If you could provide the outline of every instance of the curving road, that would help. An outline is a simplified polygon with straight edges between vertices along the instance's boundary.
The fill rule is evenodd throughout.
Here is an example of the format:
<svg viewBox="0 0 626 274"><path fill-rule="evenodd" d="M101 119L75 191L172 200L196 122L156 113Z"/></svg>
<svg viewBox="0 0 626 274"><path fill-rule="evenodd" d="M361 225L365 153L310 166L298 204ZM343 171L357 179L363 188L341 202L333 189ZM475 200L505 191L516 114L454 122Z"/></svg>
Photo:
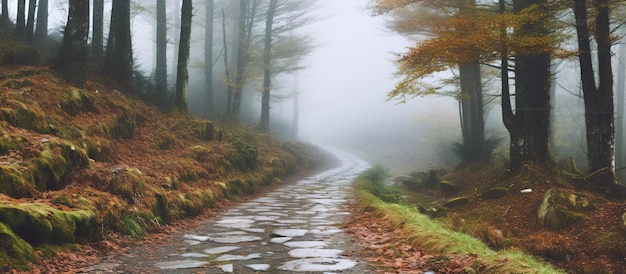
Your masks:
<svg viewBox="0 0 626 274"><path fill-rule="evenodd" d="M327 149L339 159L341 164L337 167L305 178L286 185L269 194L238 205L196 227L192 230L174 236L161 246L155 246L157 256L149 258L143 257L140 250L127 252L115 258L90 267L89 272L133 272L137 271L159 273L356 273L371 273L375 272L365 263L357 258L345 257L342 253L358 248L349 235L337 227L349 213L344 207L344 203L350 198L350 187L355 177L369 167L367 163L347 153L331 149ZM166 244L171 241L176 244Z"/></svg>

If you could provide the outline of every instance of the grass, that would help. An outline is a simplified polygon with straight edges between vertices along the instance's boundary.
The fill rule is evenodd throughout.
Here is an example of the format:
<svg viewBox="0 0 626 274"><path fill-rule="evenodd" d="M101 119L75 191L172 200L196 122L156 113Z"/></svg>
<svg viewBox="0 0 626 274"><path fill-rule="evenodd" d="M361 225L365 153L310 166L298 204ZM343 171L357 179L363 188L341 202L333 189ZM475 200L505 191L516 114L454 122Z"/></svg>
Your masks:
<svg viewBox="0 0 626 274"><path fill-rule="evenodd" d="M472 267L480 269L480 273L566 273L541 260L517 250L507 250L495 251L491 249L484 243L470 235L450 230L445 225L422 214L415 207L394 203L389 203L382 200L375 194L383 192L385 187L382 183L385 177L384 170L379 167L375 167L361 174L355 184L356 192L359 202L359 206L369 208L373 213L392 223L401 230L405 238L410 240L413 244L422 246L429 252L435 254L477 254L477 263Z"/></svg>

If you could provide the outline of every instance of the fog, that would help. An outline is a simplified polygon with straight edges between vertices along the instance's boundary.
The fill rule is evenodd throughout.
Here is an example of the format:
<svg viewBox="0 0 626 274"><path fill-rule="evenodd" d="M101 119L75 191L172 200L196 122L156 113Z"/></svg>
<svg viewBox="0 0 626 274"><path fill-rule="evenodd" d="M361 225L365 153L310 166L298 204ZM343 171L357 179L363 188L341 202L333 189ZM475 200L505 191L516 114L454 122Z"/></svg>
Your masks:
<svg viewBox="0 0 626 274"><path fill-rule="evenodd" d="M301 94L301 112L300 137L306 141L326 143L344 147L372 160L396 167L396 169L421 168L443 164L438 156L441 143L457 141L460 135L456 100L448 97L436 97L416 98L403 104L387 101L387 92L391 91L397 81L393 76L396 69L393 61L396 53L404 52L413 42L388 31L382 18L372 17L365 8L366 1L354 0L322 0L318 12L323 18L307 28L319 45L307 59L308 68L298 75L297 87Z"/></svg>
<svg viewBox="0 0 626 274"><path fill-rule="evenodd" d="M393 173L404 173L416 170L455 164L455 158L450 149L452 142L460 140L460 132L457 101L452 97L435 96L415 98L402 104L387 101L387 93L392 90L398 79L394 78L394 53L404 52L413 42L386 29L384 19L372 16L366 8L368 1L360 0L317 0L310 12L314 19L306 26L296 31L312 38L313 49L304 61L305 69L293 74L284 75L274 80L277 93L288 94L299 93L299 126L298 138L302 141L339 147L354 153L372 163L377 162L389 167ZM200 1L194 1L194 24L192 28L192 44L190 64L189 102L191 113L201 117L206 116L209 111L204 104L206 87L202 71L203 63L204 7ZM132 22L133 48L136 68L149 77L153 70L155 54L155 31L154 14L150 12L133 12ZM250 83L244 96L247 106L240 120L254 127L260 111L259 83ZM272 128L277 132L293 119L293 98L272 102ZM59 31L63 27L67 14L65 2L50 0L50 31ZM216 61L215 92L219 94L225 93L220 74L223 70L220 61ZM168 21L181 12L175 6L176 1L168 1ZM168 45L168 70L173 69L174 43ZM134 0L149 10L154 7L154 1ZM110 1L105 1L105 31L109 15ZM168 39L172 41L177 29L176 24L171 24ZM220 37L215 37L214 47L222 47ZM222 111L219 107L211 111L218 113ZM499 119L498 115L492 113L491 118ZM173 85L174 80L170 79L168 84ZM9 1L12 7L16 1Z"/></svg>

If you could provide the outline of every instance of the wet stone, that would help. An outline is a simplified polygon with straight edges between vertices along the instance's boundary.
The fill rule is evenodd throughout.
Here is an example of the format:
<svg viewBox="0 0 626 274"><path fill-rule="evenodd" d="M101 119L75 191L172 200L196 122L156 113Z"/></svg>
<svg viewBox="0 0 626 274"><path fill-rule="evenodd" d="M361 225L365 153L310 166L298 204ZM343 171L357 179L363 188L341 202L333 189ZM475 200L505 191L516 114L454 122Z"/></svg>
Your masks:
<svg viewBox="0 0 626 274"><path fill-rule="evenodd" d="M196 268L201 267L208 264L209 263L204 261L190 260L176 260L178 261L160 262L156 263L156 267L163 270L168 269L183 269Z"/></svg>
<svg viewBox="0 0 626 274"><path fill-rule="evenodd" d="M301 272L323 274L337 273L348 274L376 273L368 270L368 266L341 255L343 250L350 251L355 248L348 236L339 226L347 214L343 206L350 198L351 184L358 174L368 167L366 163L348 154L336 153L343 165L288 184L266 195L238 205L194 228L171 239L178 242L160 252L158 261L151 261L140 254L124 257L119 265L113 265L106 272L121 273L130 268L150 273L241 273L245 274L263 272L281 274Z"/></svg>

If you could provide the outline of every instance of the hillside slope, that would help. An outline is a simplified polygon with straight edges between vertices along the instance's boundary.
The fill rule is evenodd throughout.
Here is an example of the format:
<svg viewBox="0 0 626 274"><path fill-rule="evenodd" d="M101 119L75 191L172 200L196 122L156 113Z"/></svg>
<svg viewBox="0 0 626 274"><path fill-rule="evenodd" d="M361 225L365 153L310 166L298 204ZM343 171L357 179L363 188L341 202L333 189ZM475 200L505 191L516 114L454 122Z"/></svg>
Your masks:
<svg viewBox="0 0 626 274"><path fill-rule="evenodd" d="M23 267L47 253L51 246L98 241L112 232L138 237L149 230L185 217L197 215L221 200L252 193L265 186L279 182L283 177L315 166L324 156L311 146L282 140L270 135L260 134L246 128L216 124L184 115L167 115L137 99L129 98L113 88L97 83L87 83L85 88L70 87L45 67L30 67L8 68L0 68L0 243L0 270Z"/></svg>

